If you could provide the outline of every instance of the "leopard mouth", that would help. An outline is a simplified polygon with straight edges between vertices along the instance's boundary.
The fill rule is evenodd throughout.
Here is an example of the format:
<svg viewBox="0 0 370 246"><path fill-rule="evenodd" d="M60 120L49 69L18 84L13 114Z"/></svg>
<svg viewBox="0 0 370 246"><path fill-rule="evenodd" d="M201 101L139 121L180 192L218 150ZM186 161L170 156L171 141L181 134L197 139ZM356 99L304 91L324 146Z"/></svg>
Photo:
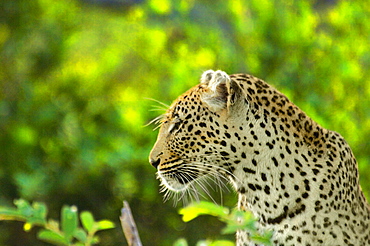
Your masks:
<svg viewBox="0 0 370 246"><path fill-rule="evenodd" d="M170 167L162 168L158 170L158 178L160 179L163 186L172 191L178 192L186 190L195 180L199 178L199 174L198 171L189 169L190 168L183 167L185 166L183 162L184 161L178 160L181 161L179 164L173 165Z"/></svg>
<svg viewBox="0 0 370 246"><path fill-rule="evenodd" d="M162 185L163 185L168 189L177 192L183 191L187 189L198 177L196 174L190 174L186 172L181 172L177 170L174 172L169 173L167 172L158 172L158 176L161 181Z"/></svg>
<svg viewBox="0 0 370 246"><path fill-rule="evenodd" d="M191 179L183 179L178 177L174 177L166 175L164 175L159 172L158 174L159 178L161 181L162 186L166 187L169 190L176 192L180 192L186 190L189 186L194 180L195 179L189 180Z"/></svg>

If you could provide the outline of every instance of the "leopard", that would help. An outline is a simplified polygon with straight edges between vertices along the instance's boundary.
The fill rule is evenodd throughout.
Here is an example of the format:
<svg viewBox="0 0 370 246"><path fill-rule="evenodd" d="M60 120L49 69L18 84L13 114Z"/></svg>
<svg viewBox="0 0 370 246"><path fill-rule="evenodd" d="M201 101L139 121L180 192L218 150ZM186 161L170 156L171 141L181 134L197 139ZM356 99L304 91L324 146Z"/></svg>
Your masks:
<svg viewBox="0 0 370 246"><path fill-rule="evenodd" d="M237 209L250 212L257 218L256 229L272 231L271 245L298 246L334 245L359 246L370 245L370 208L359 182L359 172L357 162L351 148L340 134L320 126L282 93L261 79L248 74L229 74L220 70L207 70L201 76L201 82L177 98L159 120L159 130L157 139L150 153L149 162L156 168L158 177L165 192L176 194L181 197L193 190L202 188L202 180L212 177L217 183L230 184L236 192L238 197ZM248 232L240 229L236 234L236 246L254 245L264 245L252 241Z"/></svg>

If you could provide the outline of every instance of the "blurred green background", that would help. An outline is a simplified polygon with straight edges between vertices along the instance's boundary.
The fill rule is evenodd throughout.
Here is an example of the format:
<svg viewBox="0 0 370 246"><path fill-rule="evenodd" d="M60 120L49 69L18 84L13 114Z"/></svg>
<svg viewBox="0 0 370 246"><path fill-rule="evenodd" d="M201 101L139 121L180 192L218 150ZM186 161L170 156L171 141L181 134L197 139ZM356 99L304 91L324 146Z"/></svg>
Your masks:
<svg viewBox="0 0 370 246"><path fill-rule="evenodd" d="M208 69L221 69L230 73L246 72L262 78L283 92L310 116L326 128L340 132L350 144L359 162L362 187L368 198L370 193L370 159L369 153L370 118L370 2L359 0L344 1L238 0L197 1L193 0L57 0L2 0L0 7L0 206L11 206L16 197L48 204L50 217L57 219L62 204L75 205L81 210L90 210L97 219L109 219L116 223L117 229L99 233L103 245L126 245L118 220L123 198L130 202L144 245L171 245L179 237L186 237L192 246L199 239L218 237L221 224L212 218L200 218L185 225L177 213L180 204L175 208L171 202L163 203L154 170L146 160L158 133L152 131L153 126L143 127L152 119L164 112L150 110L159 105L146 98L153 98L168 103L197 83L202 72ZM0 222L0 245L47 245L36 240L34 228L31 233L23 233L22 222ZM223 204L233 207L236 202L236 194L223 194Z"/></svg>

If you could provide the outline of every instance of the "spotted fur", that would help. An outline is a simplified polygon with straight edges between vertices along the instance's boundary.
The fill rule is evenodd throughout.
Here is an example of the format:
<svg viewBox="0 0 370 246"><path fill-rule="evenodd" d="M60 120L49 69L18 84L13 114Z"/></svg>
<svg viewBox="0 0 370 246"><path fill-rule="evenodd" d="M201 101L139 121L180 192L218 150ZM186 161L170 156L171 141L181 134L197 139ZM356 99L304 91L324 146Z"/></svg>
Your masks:
<svg viewBox="0 0 370 246"><path fill-rule="evenodd" d="M185 193L194 190L197 184L205 190L203 179L208 176L215 178L218 183L225 183L228 178L239 195L238 206L241 210L251 210L259 220L257 227L273 230L273 245L355 245L359 246L370 245L370 209L360 187L358 170L356 160L350 148L341 135L318 125L284 95L260 79L246 74L227 75L225 72L208 70L202 74L201 83L182 95L172 104L163 118L157 141L150 154L150 163L157 168L159 177L165 190L183 197ZM237 245L252 245L245 231L238 231L237 236Z"/></svg>

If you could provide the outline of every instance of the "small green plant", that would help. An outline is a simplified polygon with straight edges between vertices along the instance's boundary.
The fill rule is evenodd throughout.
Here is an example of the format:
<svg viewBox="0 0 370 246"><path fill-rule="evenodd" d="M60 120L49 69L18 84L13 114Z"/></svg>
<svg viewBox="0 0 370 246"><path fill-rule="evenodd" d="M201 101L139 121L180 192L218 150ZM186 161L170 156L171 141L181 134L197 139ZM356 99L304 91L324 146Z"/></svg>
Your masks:
<svg viewBox="0 0 370 246"><path fill-rule="evenodd" d="M63 206L61 212L61 222L51 219L47 220L47 208L45 204L37 202L31 204L23 199L19 199L14 202L17 208L11 207L0 207L0 220L20 221L25 223L23 227L25 231L30 231L35 226L42 227L42 228L37 235L40 240L56 245L90 246L99 242L98 238L95 234L99 231L114 228L114 224L110 221L106 220L96 221L91 213L87 211L84 211L79 214L76 206ZM82 227L79 226L78 215L80 218Z"/></svg>
<svg viewBox="0 0 370 246"><path fill-rule="evenodd" d="M226 227L222 231L223 234L230 234L235 233L239 230L245 230L249 232L250 238L253 242L265 245L266 246L270 246L271 244L272 231L261 232L257 231L256 224L256 218L249 212L245 212L234 209L231 210L222 206L217 205L213 203L201 201L201 202L192 204L187 207L180 209L179 213L183 216L183 220L186 222L190 221L197 217L201 215L209 215L217 217L222 222L226 223ZM204 241L199 241L197 245L202 246L231 246L236 244L229 241L216 241L212 242ZM175 242L174 246L187 246L187 242L183 239L179 239L179 240Z"/></svg>

